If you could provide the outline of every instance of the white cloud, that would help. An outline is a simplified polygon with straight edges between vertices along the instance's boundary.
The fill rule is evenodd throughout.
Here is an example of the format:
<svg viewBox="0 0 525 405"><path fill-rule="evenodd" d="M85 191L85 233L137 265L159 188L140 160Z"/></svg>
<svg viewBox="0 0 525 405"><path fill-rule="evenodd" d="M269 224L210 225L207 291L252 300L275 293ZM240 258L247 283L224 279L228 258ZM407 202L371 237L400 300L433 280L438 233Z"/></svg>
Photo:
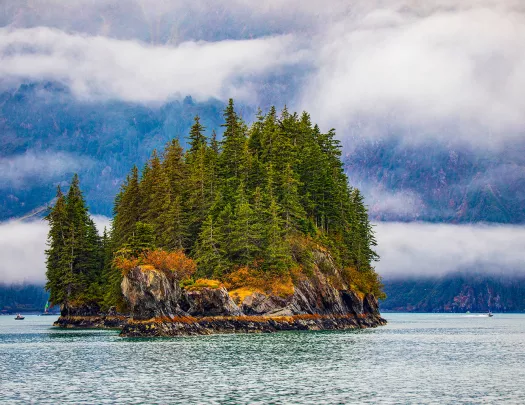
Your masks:
<svg viewBox="0 0 525 405"><path fill-rule="evenodd" d="M403 131L405 137L422 137L457 138L458 134L481 143L500 137L522 136L525 125L525 59L525 13L513 6L515 2L472 1L455 3L441 1L421 2L375 2L374 7L357 14L349 14L320 34L316 41L319 47L315 61L316 69L303 95L301 104L326 126L334 126L341 129L351 126L375 127L382 136L390 128Z"/></svg>
<svg viewBox="0 0 525 405"><path fill-rule="evenodd" d="M292 36L269 37L251 40L229 40L217 42L185 42L177 46L152 46L136 41L120 40L99 36L84 36L42 27L16 30L0 29L0 76L8 79L55 80L67 84L77 97L85 99L117 99L140 102L162 102L172 97L191 95L199 101L213 97L223 99L233 96L242 100L256 101L256 95L251 88L251 81L268 72L277 73L281 68L298 63L304 58L304 54L296 50Z"/></svg>
<svg viewBox="0 0 525 405"><path fill-rule="evenodd" d="M234 97L257 104L257 93L276 91L260 84L268 73L278 78L284 67L294 66L294 73L309 75L294 95L274 102L308 110L323 127L336 127L342 137L356 131L369 137L401 133L405 139L435 138L447 140L464 139L482 146L499 144L501 139L513 141L525 133L525 47L525 9L521 0L432 0L415 2L411 0L325 0L273 0L261 2L246 0L131 0L125 3L114 0L82 0L66 3L56 0L44 0L28 4L6 5L0 23L10 27L0 31L0 73L3 78L58 80L67 83L80 98L116 98L138 102L163 101L170 97L190 94L198 99Z"/></svg>
<svg viewBox="0 0 525 405"><path fill-rule="evenodd" d="M0 262L0 278L2 283L34 282L43 283L45 280L45 257L44 252L46 248L46 241L48 229L47 223L40 221L25 223L14 222L0 223L0 257L2 258Z"/></svg>
<svg viewBox="0 0 525 405"><path fill-rule="evenodd" d="M35 283L44 283L46 267L45 260L45 253L48 228L47 222L43 220L37 220L29 222L9 221L0 224L0 282L5 284L26 282ZM110 223L110 219L102 216L94 216L93 218L100 233L102 233L104 226L109 227Z"/></svg>
<svg viewBox="0 0 525 405"><path fill-rule="evenodd" d="M499 225L462 225L419 223L407 223L379 222L376 226L378 249L381 259L376 266L377 272L384 277L413 276L423 277L428 276L439 276L458 271L469 270L497 274L504 272L511 274L517 273L525 274L525 252L523 245L525 238L525 227L521 226Z"/></svg>
<svg viewBox="0 0 525 405"><path fill-rule="evenodd" d="M30 183L43 182L47 181L58 175L74 172L88 167L92 165L93 161L86 157L80 157L72 154L59 152L43 152L29 151L25 153L9 157L0 158L0 188L5 187L13 187L17 188L22 187Z"/></svg>
<svg viewBox="0 0 525 405"><path fill-rule="evenodd" d="M416 218L425 213L425 205L420 196L415 192L410 190L396 191L388 191L381 187L365 188L360 191L362 191L366 198L366 203L368 207L369 213L373 218L383 217L392 218Z"/></svg>

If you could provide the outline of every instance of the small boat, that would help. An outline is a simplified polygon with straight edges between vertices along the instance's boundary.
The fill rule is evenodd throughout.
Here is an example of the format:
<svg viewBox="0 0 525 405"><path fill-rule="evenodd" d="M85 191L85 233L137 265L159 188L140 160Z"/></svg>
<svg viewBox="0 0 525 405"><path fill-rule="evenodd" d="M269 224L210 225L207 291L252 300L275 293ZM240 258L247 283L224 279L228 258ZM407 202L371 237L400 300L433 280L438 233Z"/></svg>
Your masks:
<svg viewBox="0 0 525 405"><path fill-rule="evenodd" d="M49 311L49 301L47 301L45 306L44 311L41 315L42 316L55 315L51 313Z"/></svg>
<svg viewBox="0 0 525 405"><path fill-rule="evenodd" d="M490 310L487 314L488 317L493 317L493 314Z"/></svg>
<svg viewBox="0 0 525 405"><path fill-rule="evenodd" d="M17 314L15 318L13 319L18 320L23 320L26 318L20 314Z"/></svg>

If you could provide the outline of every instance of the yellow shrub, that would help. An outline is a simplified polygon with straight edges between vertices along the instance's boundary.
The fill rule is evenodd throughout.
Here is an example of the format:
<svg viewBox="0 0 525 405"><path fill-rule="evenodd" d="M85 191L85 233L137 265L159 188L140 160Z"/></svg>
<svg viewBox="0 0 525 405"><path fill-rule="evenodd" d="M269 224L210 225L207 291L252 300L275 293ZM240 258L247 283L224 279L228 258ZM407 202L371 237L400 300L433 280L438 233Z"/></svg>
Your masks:
<svg viewBox="0 0 525 405"><path fill-rule="evenodd" d="M198 290L204 288L217 289L221 287L222 287L222 285L218 280L206 279L198 279L194 282L190 282L189 280L183 283L182 285L185 289L189 291L193 291Z"/></svg>

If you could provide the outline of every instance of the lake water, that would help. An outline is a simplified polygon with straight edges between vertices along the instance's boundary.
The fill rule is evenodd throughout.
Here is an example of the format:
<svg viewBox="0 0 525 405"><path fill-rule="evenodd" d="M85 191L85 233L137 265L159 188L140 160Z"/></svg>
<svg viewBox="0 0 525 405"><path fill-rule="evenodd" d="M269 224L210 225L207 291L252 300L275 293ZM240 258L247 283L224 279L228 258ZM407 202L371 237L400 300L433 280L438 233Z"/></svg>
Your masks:
<svg viewBox="0 0 525 405"><path fill-rule="evenodd" d="M312 403L450 403L525 403L525 315L496 314L493 318L470 315L408 314L383 314L389 322L388 326L362 331L294 332L248 335L222 335L165 339L123 339L114 331L84 330L62 330L51 327L54 317L27 316L24 321L15 321L12 316L0 316L0 403L61 403L90 404L113 403Z"/></svg>

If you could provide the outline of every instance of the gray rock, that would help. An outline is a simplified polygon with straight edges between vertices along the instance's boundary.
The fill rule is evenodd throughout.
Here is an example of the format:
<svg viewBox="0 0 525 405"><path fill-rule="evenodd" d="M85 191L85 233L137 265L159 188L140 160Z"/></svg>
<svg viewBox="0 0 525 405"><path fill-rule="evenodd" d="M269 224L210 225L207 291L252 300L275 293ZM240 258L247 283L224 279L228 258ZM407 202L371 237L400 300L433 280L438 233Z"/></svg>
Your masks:
<svg viewBox="0 0 525 405"><path fill-rule="evenodd" d="M197 290L185 292L186 298L190 308L186 311L192 316L238 316L243 315L241 311L229 295L227 291L224 287L214 289L206 287Z"/></svg>
<svg viewBox="0 0 525 405"><path fill-rule="evenodd" d="M131 314L134 319L148 319L165 316L170 317L181 315L187 315L180 306L183 293L178 281L174 277L170 277L161 271L153 269L145 269L139 266L130 271L123 279L121 286L123 294L128 304Z"/></svg>

